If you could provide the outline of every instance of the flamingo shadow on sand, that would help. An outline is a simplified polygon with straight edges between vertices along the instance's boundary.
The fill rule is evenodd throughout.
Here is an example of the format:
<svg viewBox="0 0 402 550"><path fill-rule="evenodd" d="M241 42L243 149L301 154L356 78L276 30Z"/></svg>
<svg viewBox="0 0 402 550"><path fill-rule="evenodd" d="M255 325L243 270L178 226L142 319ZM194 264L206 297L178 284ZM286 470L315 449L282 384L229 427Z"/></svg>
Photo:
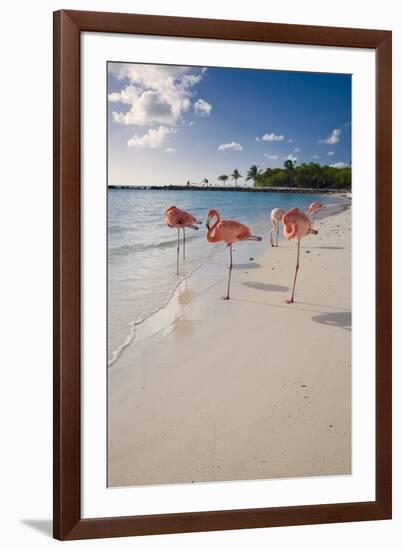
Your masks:
<svg viewBox="0 0 402 550"><path fill-rule="evenodd" d="M328 312L312 317L313 321L329 326L338 327L343 328L347 330L351 330L351 325L352 319L351 312Z"/></svg>
<svg viewBox="0 0 402 550"><path fill-rule="evenodd" d="M241 284L244 285L244 286L258 290L269 292L272 291L277 291L279 292L284 291L288 291L289 287L281 285L269 284L258 282L253 282L249 281L251 282L245 282Z"/></svg>

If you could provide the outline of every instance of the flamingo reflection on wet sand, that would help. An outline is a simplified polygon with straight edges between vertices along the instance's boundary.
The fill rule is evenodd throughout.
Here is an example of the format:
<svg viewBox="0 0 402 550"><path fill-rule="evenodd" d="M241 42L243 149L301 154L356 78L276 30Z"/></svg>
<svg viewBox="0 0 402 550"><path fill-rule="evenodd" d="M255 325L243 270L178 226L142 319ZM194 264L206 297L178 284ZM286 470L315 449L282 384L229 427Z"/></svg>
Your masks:
<svg viewBox="0 0 402 550"><path fill-rule="evenodd" d="M232 243L245 240L262 241L261 237L252 235L250 229L245 225L233 220L221 220L219 212L213 209L208 212L206 224L208 230L207 235L208 242L213 243L224 241L229 248L230 254L230 260L228 278L227 293L224 299L229 301L230 297L230 290L231 274L233 265L232 250ZM211 220L215 219L214 223L211 226Z"/></svg>

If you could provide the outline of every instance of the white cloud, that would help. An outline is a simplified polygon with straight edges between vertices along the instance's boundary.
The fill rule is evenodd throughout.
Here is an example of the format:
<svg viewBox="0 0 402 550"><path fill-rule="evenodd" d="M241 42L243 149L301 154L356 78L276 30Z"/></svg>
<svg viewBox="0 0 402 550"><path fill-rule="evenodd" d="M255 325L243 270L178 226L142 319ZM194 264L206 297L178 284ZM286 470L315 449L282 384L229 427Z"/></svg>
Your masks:
<svg viewBox="0 0 402 550"><path fill-rule="evenodd" d="M319 155L315 155L317 154L313 155L314 160L315 159L319 159L320 158Z"/></svg>
<svg viewBox="0 0 402 550"><path fill-rule="evenodd" d="M160 126L156 129L149 129L145 134L141 136L135 135L128 141L128 146L135 148L158 148L162 146L166 139L169 134L176 133L176 130L173 128L169 128L165 126Z"/></svg>
<svg viewBox="0 0 402 550"><path fill-rule="evenodd" d="M273 133L266 133L260 138L257 137L256 140L259 141L261 140L266 141L272 142L275 141L283 141L284 139L284 135L276 135Z"/></svg>
<svg viewBox="0 0 402 550"><path fill-rule="evenodd" d="M165 149L166 152L171 153L175 153L176 151L174 148L170 147L169 147Z"/></svg>
<svg viewBox="0 0 402 550"><path fill-rule="evenodd" d="M343 168L349 166L344 162L337 162L333 164L330 164L331 167L336 168Z"/></svg>
<svg viewBox="0 0 402 550"><path fill-rule="evenodd" d="M196 123L194 122L196 121L193 120L189 121L188 125L189 127L194 125Z"/></svg>
<svg viewBox="0 0 402 550"><path fill-rule="evenodd" d="M133 101L131 109L127 113L114 111L112 114L115 122L126 125L137 125L144 126L157 123L162 123L171 125L175 125L178 121L183 111L188 110L189 101L186 97L170 103L161 93L151 90L147 90L138 95L137 99Z"/></svg>
<svg viewBox="0 0 402 550"><path fill-rule="evenodd" d="M197 115L202 116L206 116L210 115L212 109L212 105L202 99L198 99L194 104L194 111Z"/></svg>
<svg viewBox="0 0 402 550"><path fill-rule="evenodd" d="M333 129L331 133L327 138L320 140L319 139L320 143L331 144L337 144L340 140L341 133L341 129Z"/></svg>
<svg viewBox="0 0 402 550"><path fill-rule="evenodd" d="M331 156L335 155L335 152L334 151L330 151L329 150L328 155Z"/></svg>
<svg viewBox="0 0 402 550"><path fill-rule="evenodd" d="M274 160L278 159L278 155L276 155L264 154L264 157L267 157L269 159Z"/></svg>
<svg viewBox="0 0 402 550"><path fill-rule="evenodd" d="M234 141L232 141L232 142L219 145L218 150L222 151L227 150L241 151L243 148L241 144Z"/></svg>
<svg viewBox="0 0 402 550"><path fill-rule="evenodd" d="M289 154L286 159L287 160L291 160L292 162L296 162L298 159L299 158L291 154Z"/></svg>
<svg viewBox="0 0 402 550"><path fill-rule="evenodd" d="M291 139L288 139L288 143L293 143L293 139L289 138Z"/></svg>
<svg viewBox="0 0 402 550"><path fill-rule="evenodd" d="M128 85L119 92L115 92L108 94L108 98L110 102L120 102L124 104L131 104L132 102L137 100L140 93L140 89L132 85Z"/></svg>
<svg viewBox="0 0 402 550"><path fill-rule="evenodd" d="M296 147L295 149L294 147L294 152L296 153L300 153L301 151L301 149L300 149Z"/></svg>
<svg viewBox="0 0 402 550"><path fill-rule="evenodd" d="M109 72L118 79L126 82L125 86L118 92L113 92L109 94L108 98L111 103L118 103L129 106L128 111L116 110L112 113L113 119L117 124L147 126L158 124L176 125L181 121L183 114L190 109L194 86L202 80L205 71L188 67L119 63L109 63Z"/></svg>

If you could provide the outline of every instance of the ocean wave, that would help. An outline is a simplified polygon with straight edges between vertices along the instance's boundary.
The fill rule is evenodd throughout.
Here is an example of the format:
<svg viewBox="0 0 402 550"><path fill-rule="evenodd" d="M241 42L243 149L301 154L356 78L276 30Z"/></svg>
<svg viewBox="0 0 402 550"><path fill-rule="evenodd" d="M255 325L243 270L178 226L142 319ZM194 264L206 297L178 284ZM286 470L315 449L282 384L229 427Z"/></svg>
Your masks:
<svg viewBox="0 0 402 550"><path fill-rule="evenodd" d="M147 244L145 243L133 243L125 244L117 246L108 246L108 252L109 256L125 256L131 253L145 251L149 249L158 249L173 248L177 246L177 238L173 239L156 242ZM194 240L197 236L186 236L186 242Z"/></svg>

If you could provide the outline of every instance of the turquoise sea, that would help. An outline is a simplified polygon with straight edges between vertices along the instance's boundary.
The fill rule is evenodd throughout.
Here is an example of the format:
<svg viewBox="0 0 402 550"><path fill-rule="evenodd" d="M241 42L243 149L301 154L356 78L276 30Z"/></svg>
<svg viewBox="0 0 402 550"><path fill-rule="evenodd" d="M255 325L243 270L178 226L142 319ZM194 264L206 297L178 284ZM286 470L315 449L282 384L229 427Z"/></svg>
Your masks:
<svg viewBox="0 0 402 550"><path fill-rule="evenodd" d="M224 249L225 245L221 243L213 245L207 242L205 224L201 225L199 231L186 230L186 260L180 262L180 276L176 275L176 253L177 231L166 226L164 222L164 212L167 207L174 205L189 212L201 221L205 222L208 211L213 208L219 211L223 219L234 219L249 226L254 234L263 236L262 247L268 246L268 232L270 228L270 211L277 207L286 210L296 206L304 210L315 200L328 204L339 204L343 200L336 196L317 194L269 193L251 193L224 191L193 191L108 189L108 357L110 363L117 357L122 346L126 344L134 326L166 305L180 281L206 262L210 256Z"/></svg>

